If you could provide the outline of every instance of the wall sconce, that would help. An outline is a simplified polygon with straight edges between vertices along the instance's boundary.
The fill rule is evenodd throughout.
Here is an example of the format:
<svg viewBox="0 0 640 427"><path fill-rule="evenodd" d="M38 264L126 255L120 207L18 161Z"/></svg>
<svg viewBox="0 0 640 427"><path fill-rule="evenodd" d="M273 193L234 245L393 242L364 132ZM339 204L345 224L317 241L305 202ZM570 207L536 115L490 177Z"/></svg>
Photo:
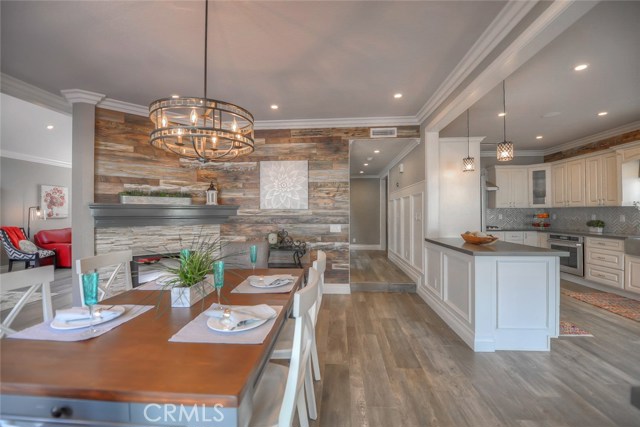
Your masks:
<svg viewBox="0 0 640 427"><path fill-rule="evenodd" d="M35 211L36 218L40 218L42 216L42 212L39 206L28 207L28 222L27 233L27 237L30 238L30 224L32 217L32 210L36 210Z"/></svg>

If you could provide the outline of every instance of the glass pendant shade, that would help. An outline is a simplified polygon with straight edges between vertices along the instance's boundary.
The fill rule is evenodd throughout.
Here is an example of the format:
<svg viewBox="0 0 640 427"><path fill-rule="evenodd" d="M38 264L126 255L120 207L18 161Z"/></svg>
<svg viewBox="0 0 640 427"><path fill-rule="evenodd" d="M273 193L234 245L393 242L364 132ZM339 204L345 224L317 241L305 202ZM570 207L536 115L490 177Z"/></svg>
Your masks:
<svg viewBox="0 0 640 427"><path fill-rule="evenodd" d="M250 154L254 151L254 119L251 113L245 109L230 103L207 98L207 46L208 24L208 0L205 0L204 57L204 88L202 97L175 97L159 99L149 105L149 116L155 127L149 136L151 145L182 157L197 160L203 163L231 160L238 157Z"/></svg>
<svg viewBox="0 0 640 427"><path fill-rule="evenodd" d="M512 142L508 141L503 141L497 145L497 161L508 161L513 160L514 156L514 146Z"/></svg>
<svg viewBox="0 0 640 427"><path fill-rule="evenodd" d="M463 172L470 172L475 170L475 162L473 157L467 157L463 159Z"/></svg>

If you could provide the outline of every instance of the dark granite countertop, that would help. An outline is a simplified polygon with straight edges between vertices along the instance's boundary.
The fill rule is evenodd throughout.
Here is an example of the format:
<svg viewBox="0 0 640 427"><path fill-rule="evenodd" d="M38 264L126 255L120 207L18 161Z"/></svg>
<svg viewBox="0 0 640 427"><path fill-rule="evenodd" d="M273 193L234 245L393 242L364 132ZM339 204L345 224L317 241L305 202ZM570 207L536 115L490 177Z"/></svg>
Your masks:
<svg viewBox="0 0 640 427"><path fill-rule="evenodd" d="M514 229L507 229L491 230L487 230L486 233L489 234L496 232L529 231L529 232L534 231L538 232L551 233L575 235L591 237L599 237L606 238L619 239L623 240L629 238L640 238L640 235L636 234L630 234L610 233L606 232L600 233L592 233L588 231L584 230L566 230L547 228L542 229L526 228L516 228Z"/></svg>
<svg viewBox="0 0 640 427"><path fill-rule="evenodd" d="M479 245L467 243L461 238L425 238L425 241L434 244L448 248L472 256L553 256L568 257L569 253L565 251L561 251L552 249L529 246L501 241L497 241L490 245Z"/></svg>

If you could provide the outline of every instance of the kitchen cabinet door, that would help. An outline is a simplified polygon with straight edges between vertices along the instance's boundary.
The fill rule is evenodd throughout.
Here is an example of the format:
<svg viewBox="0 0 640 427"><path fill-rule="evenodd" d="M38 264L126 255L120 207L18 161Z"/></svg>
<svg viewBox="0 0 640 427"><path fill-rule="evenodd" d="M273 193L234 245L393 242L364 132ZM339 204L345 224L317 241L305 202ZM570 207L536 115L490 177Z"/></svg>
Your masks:
<svg viewBox="0 0 640 427"><path fill-rule="evenodd" d="M490 170L489 179L494 179L499 189L489 195L489 208L523 208L528 207L528 176L526 167L497 166Z"/></svg>
<svg viewBox="0 0 640 427"><path fill-rule="evenodd" d="M545 248L549 248L548 243L548 233L544 232L539 232L537 233L538 237L538 247Z"/></svg>
<svg viewBox="0 0 640 427"><path fill-rule="evenodd" d="M511 170L495 167L495 182L499 189L495 193L495 208L507 208L512 207L512 202L511 197L512 191Z"/></svg>
<svg viewBox="0 0 640 427"><path fill-rule="evenodd" d="M567 161L566 166L566 198L567 206L572 207L580 207L585 206L585 159L577 159L579 160Z"/></svg>
<svg viewBox="0 0 640 427"><path fill-rule="evenodd" d="M551 167L548 165L532 166L528 168L528 201L529 207L552 207L551 186Z"/></svg>
<svg viewBox="0 0 640 427"><path fill-rule="evenodd" d="M505 231L505 241L511 243L524 244L524 233L522 232L511 232L507 231L506 233Z"/></svg>
<svg viewBox="0 0 640 427"><path fill-rule="evenodd" d="M526 168L519 168L517 169L512 169L510 178L511 182L511 193L512 207L521 208L529 207L528 194L528 176Z"/></svg>
<svg viewBox="0 0 640 427"><path fill-rule="evenodd" d="M602 198L602 179L601 175L602 167L602 160L600 156L593 156L595 157L590 157L585 160L585 171L586 177L585 181L586 185L585 191L586 203L587 206L600 206Z"/></svg>
<svg viewBox="0 0 640 427"><path fill-rule="evenodd" d="M525 231L523 237L523 244L526 245L537 247L539 246L538 241L538 233L535 231Z"/></svg>
<svg viewBox="0 0 640 427"><path fill-rule="evenodd" d="M622 201L621 188L621 161L617 153L610 153L601 156L601 173L602 205L607 206L620 206Z"/></svg>
<svg viewBox="0 0 640 427"><path fill-rule="evenodd" d="M640 293L640 257L625 255L625 276L624 289L631 292Z"/></svg>
<svg viewBox="0 0 640 427"><path fill-rule="evenodd" d="M566 207L566 162L562 162L552 165L552 193L553 203L552 203L554 207Z"/></svg>

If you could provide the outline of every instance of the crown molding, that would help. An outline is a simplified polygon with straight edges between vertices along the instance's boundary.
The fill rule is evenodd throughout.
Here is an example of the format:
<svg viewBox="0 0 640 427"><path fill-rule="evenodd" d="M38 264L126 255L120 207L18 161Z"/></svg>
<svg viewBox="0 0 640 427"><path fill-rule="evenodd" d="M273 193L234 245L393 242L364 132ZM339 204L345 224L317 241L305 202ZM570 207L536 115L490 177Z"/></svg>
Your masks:
<svg viewBox="0 0 640 427"><path fill-rule="evenodd" d="M598 2L568 0L566 1L554 1L512 42L452 100L440 110L425 119L425 126L428 131L439 131L451 122L511 74L542 49L550 42L576 22L581 17L595 6Z"/></svg>
<svg viewBox="0 0 640 427"><path fill-rule="evenodd" d="M416 115L418 122L424 122L453 92L480 64L529 12L536 5L538 1L516 1L510 0L500 11L491 23L435 92L423 106Z"/></svg>
<svg viewBox="0 0 640 427"><path fill-rule="evenodd" d="M377 176L378 178L382 178L389 173L389 171L414 149L416 147L420 144L420 138L408 138L409 143L395 158L390 161L387 165Z"/></svg>
<svg viewBox="0 0 640 427"><path fill-rule="evenodd" d="M480 136L482 137L470 137L467 142L467 137L452 137L440 138L440 142L449 143L476 143L480 144L486 137L484 136Z"/></svg>
<svg viewBox="0 0 640 427"><path fill-rule="evenodd" d="M50 109L63 114L70 115L72 111L71 107L64 97L52 93L30 84L4 73L0 73L0 91L6 94L22 100L28 102Z"/></svg>
<svg viewBox="0 0 640 427"><path fill-rule="evenodd" d="M415 116L399 116L395 117L374 117L352 118L313 119L286 120L256 121L254 127L257 130L286 129L326 128L363 127L392 126L410 126L419 124Z"/></svg>
<svg viewBox="0 0 640 427"><path fill-rule="evenodd" d="M636 121L631 123L585 137L543 150L543 155L548 155L570 149L575 148L602 140L620 135L629 132L640 129L640 121Z"/></svg>
<svg viewBox="0 0 640 427"><path fill-rule="evenodd" d="M35 156L28 154L20 153L12 151L2 150L0 153L0 157L9 158L19 160L48 165L67 168L71 168L72 166L71 162L67 162L41 157Z"/></svg>
<svg viewBox="0 0 640 427"><path fill-rule="evenodd" d="M94 92L84 90L80 89L68 89L64 90L61 90L61 93L70 104L79 103L84 103L96 105L105 98L105 95Z"/></svg>
<svg viewBox="0 0 640 427"><path fill-rule="evenodd" d="M120 112L141 116L145 117L149 117L149 109L147 106L143 106L123 101L121 101L106 97L102 101L98 102L97 107Z"/></svg>
<svg viewBox="0 0 640 427"><path fill-rule="evenodd" d="M516 150L514 153L514 157L531 157L544 156L544 150ZM491 151L480 151L480 157L496 157L496 151L495 150Z"/></svg>

